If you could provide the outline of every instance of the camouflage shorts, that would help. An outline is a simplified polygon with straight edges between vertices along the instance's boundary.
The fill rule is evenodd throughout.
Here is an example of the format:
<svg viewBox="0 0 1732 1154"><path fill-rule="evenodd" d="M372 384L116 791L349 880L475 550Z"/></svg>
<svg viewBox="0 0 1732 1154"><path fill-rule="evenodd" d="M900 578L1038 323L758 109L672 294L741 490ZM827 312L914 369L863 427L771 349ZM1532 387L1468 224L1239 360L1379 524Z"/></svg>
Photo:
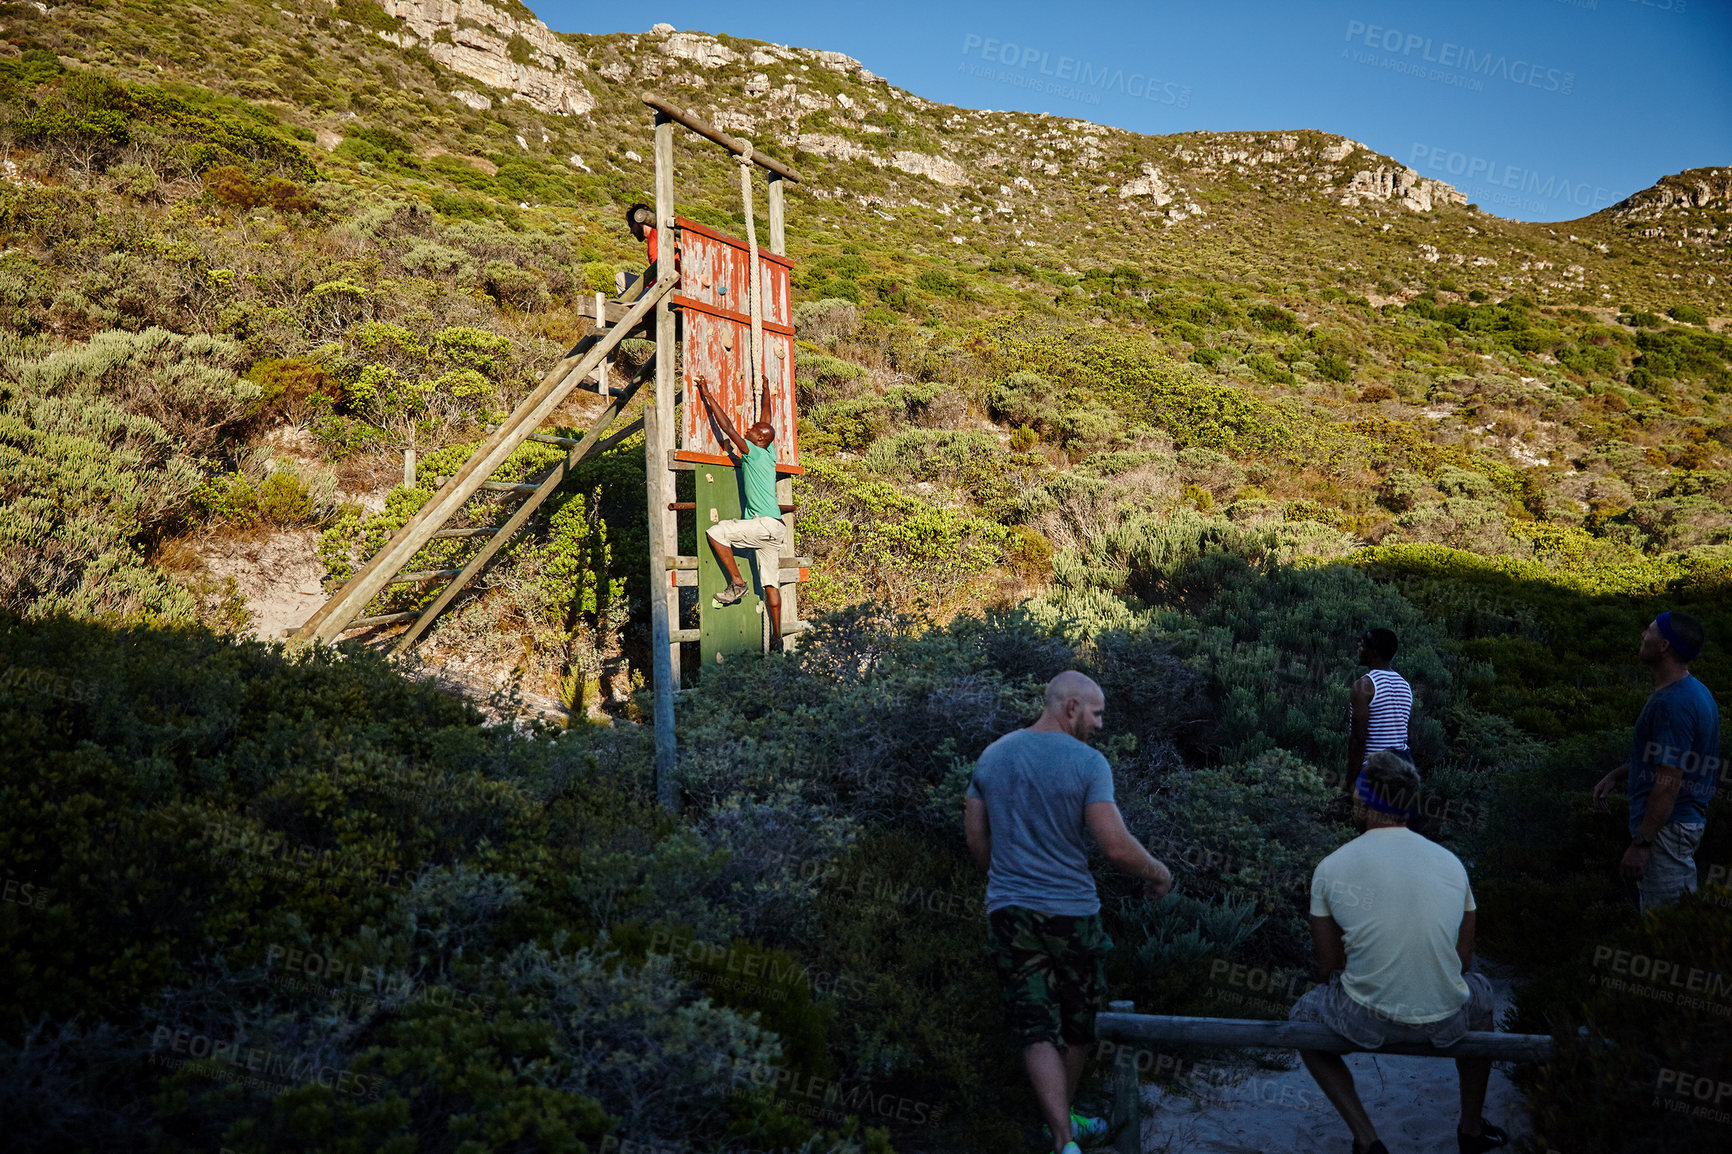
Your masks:
<svg viewBox="0 0 1732 1154"><path fill-rule="evenodd" d="M1085 916L1046 915L1023 907L1009 906L990 912L987 950L997 971L1009 1024L1023 1046L1042 1041L1052 1042L1062 1053L1067 1043L1086 1044L1093 1040L1095 1014L1106 1006L1106 959L1112 945L1098 914Z"/></svg>

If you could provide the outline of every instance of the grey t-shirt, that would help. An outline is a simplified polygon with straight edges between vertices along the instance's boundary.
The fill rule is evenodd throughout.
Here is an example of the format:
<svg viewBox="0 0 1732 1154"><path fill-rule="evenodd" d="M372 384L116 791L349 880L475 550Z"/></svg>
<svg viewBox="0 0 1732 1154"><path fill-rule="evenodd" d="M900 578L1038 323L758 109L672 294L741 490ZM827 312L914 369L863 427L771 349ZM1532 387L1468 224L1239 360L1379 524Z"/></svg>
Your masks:
<svg viewBox="0 0 1732 1154"><path fill-rule="evenodd" d="M1108 761L1098 752L1065 732L1032 732L1024 728L1001 737L983 752L974 770L967 796L984 800L993 848L987 890L987 912L1014 905L1051 915L1082 916L1098 913L1099 899L1086 856L1084 806L1115 799Z"/></svg>

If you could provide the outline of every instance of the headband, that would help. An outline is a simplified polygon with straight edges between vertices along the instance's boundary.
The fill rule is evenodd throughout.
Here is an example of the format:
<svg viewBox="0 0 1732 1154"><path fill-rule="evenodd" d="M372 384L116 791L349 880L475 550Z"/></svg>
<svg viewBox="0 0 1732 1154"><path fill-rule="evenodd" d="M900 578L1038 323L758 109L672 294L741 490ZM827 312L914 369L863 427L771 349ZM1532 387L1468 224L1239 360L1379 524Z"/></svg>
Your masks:
<svg viewBox="0 0 1732 1154"><path fill-rule="evenodd" d="M1674 633L1669 622L1670 610L1657 615L1656 624L1662 636L1670 645L1680 661L1686 663L1694 659L1700 653L1700 646L1690 647L1679 639Z"/></svg>
<svg viewBox="0 0 1732 1154"><path fill-rule="evenodd" d="M1357 797L1370 808L1384 814L1411 818L1417 814L1417 809L1392 806L1377 795L1366 775L1361 773L1357 781Z"/></svg>

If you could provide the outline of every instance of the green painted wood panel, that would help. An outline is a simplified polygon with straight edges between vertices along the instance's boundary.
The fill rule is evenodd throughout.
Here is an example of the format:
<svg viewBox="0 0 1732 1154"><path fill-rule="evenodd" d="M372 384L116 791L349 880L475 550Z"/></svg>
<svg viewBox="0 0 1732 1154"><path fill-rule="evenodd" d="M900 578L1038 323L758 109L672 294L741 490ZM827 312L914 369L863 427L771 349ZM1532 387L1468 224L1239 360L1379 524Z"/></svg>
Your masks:
<svg viewBox="0 0 1732 1154"><path fill-rule="evenodd" d="M695 468L695 516L697 525L698 593L701 662L704 675L738 655L762 653L764 628L761 610L762 602L752 566L752 555L736 553L736 562L750 589L738 603L724 607L713 604L713 597L727 587L727 578L705 534L712 523L740 517L743 501L735 467L699 463Z"/></svg>

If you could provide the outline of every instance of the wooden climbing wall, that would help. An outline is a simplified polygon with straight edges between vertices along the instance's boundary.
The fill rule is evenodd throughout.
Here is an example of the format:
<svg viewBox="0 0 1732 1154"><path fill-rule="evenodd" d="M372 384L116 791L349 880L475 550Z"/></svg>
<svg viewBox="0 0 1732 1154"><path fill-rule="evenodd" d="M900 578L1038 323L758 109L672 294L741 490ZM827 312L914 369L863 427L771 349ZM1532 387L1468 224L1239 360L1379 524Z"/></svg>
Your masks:
<svg viewBox="0 0 1732 1154"><path fill-rule="evenodd" d="M746 242L679 217L681 284L671 300L680 311L683 338L682 375L685 395L678 460L731 464L701 403L696 403L695 375L703 374L717 400L741 432L756 420L750 366L750 259ZM790 261L760 248L761 302L765 373L771 389L778 463L782 465L797 465L797 423L794 400L794 334L789 296Z"/></svg>

